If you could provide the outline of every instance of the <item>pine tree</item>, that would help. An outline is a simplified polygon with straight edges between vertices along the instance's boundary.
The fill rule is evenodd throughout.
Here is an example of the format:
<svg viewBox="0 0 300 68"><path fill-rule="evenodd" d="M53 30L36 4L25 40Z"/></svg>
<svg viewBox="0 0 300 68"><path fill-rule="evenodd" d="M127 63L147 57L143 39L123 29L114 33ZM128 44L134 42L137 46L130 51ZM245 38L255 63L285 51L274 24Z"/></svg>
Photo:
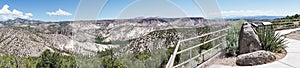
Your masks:
<svg viewBox="0 0 300 68"><path fill-rule="evenodd" d="M47 68L51 68L50 67L52 63L51 64L51 59L49 58L51 55L50 49L49 51L48 49L44 51L40 57L41 59L37 65L37 67Z"/></svg>
<svg viewBox="0 0 300 68"><path fill-rule="evenodd" d="M293 16L295 17L293 18L299 18L299 15L297 14Z"/></svg>

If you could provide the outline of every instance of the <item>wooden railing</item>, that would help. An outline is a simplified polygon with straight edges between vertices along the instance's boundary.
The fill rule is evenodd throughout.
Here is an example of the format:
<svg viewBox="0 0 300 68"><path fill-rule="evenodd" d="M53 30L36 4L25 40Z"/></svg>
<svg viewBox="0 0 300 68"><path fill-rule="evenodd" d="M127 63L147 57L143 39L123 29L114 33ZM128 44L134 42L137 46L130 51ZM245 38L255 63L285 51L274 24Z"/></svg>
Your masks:
<svg viewBox="0 0 300 68"><path fill-rule="evenodd" d="M275 30L282 30L289 29L298 28L300 25L297 25L291 22L289 23L274 23L270 25L260 25L256 26L255 25L256 29L261 28L267 28L265 27L270 28L271 28ZM299 24L300 24L300 23L299 22Z"/></svg>
<svg viewBox="0 0 300 68"><path fill-rule="evenodd" d="M202 35L190 38L178 41L178 42L173 53L170 57L168 62L166 66L166 68L176 68L185 64L186 64L191 61L196 59L197 58L202 58L200 57L204 58L202 59L203 61L201 62L205 62L204 55L205 57L205 54L214 49L217 49L215 48L222 46L220 45L225 45L225 43L223 42L219 43L215 45L213 45L213 47L195 56L189 58L189 59L177 64L178 65L174 65L174 63L175 59L178 54L182 54L184 52L191 51L191 50L206 44L223 38L224 40L222 41L225 41L225 36L227 35L226 32L229 28L224 28L226 29L223 29L207 33L203 34ZM218 33L225 33L223 34L218 36L207 41L202 42L204 43L197 44L195 45L182 50L178 51L181 45L181 43L188 41L189 41L200 38L210 35L216 34Z"/></svg>

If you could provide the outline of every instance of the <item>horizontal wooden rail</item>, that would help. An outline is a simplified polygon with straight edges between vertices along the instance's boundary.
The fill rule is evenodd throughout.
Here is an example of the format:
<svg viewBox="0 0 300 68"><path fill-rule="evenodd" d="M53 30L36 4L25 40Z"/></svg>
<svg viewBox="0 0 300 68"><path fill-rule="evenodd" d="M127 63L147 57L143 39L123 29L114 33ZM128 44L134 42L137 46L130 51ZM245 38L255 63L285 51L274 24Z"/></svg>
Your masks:
<svg viewBox="0 0 300 68"><path fill-rule="evenodd" d="M190 50L203 45L216 40L226 36L227 34L222 35L212 39L199 44L188 48L180 51L178 53L178 50L182 42L184 42L195 39L207 36L213 34L219 33L223 31L225 31L229 29L229 27L224 29L223 29L212 32L206 33L199 36L194 37L178 41L173 53L170 57L168 62L166 66L166 68L171 68L178 67L191 61L192 60L196 59L196 58L201 56L203 54L209 51L214 49L219 46L223 44L224 44L226 43L221 43L210 49L191 58L185 61L174 66L173 67L174 60L175 62L176 55Z"/></svg>
<svg viewBox="0 0 300 68"><path fill-rule="evenodd" d="M179 54L190 50L201 46L208 43L216 40L225 36L226 36L226 34L221 36L220 36L207 41L202 43L188 48L180 51L175 54Z"/></svg>
<svg viewBox="0 0 300 68"><path fill-rule="evenodd" d="M212 48L201 53L202 54L204 54L216 48L217 46L218 48L221 44L225 44L223 43L221 43L217 45Z"/></svg>
<svg viewBox="0 0 300 68"><path fill-rule="evenodd" d="M222 44L224 43L219 43L219 44L208 50L202 53L197 55L192 58L185 61L173 67L174 68L178 67L189 62L190 62L190 61L195 59L208 52L216 48L217 47L218 47ZM206 59L201 59L204 60Z"/></svg>
<svg viewBox="0 0 300 68"><path fill-rule="evenodd" d="M223 31L224 31L230 28L226 28L224 29L218 30L213 32L202 34L202 35L190 38L179 41L179 42L183 42L195 39L203 37L208 35L217 33Z"/></svg>

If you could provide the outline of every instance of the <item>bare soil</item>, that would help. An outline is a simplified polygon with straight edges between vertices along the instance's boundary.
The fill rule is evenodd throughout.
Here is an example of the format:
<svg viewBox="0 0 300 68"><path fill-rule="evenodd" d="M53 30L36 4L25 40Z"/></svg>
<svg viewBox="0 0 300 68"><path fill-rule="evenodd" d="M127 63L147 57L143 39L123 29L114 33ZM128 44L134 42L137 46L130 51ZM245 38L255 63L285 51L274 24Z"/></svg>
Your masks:
<svg viewBox="0 0 300 68"><path fill-rule="evenodd" d="M284 49L283 49L279 52L281 53L275 53L276 61L281 59L285 57L287 53L288 52Z"/></svg>
<svg viewBox="0 0 300 68"><path fill-rule="evenodd" d="M218 58L215 62L214 64L219 65L234 66L238 66L236 64L236 57L227 57L223 56L223 57Z"/></svg>

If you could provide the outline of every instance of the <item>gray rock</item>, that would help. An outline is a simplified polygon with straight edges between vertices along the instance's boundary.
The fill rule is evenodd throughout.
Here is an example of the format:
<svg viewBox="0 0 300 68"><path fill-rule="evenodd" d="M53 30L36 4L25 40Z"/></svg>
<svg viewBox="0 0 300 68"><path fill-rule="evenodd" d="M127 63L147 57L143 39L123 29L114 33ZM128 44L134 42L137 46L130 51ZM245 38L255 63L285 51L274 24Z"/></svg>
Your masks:
<svg viewBox="0 0 300 68"><path fill-rule="evenodd" d="M245 22L242 27L240 32L239 43L238 50L239 48L239 54L241 54L253 52L261 49L261 44L255 30L253 29L249 23Z"/></svg>
<svg viewBox="0 0 300 68"><path fill-rule="evenodd" d="M80 42L73 40L70 38L66 36L59 34L46 34L31 32L25 29L17 28L0 28L0 54L11 54L21 56L39 56L44 50L48 49L62 53L71 54L91 55L93 55L97 53L97 51L102 51L106 49L115 47L116 46L108 45L104 45L88 42Z"/></svg>
<svg viewBox="0 0 300 68"><path fill-rule="evenodd" d="M275 61L276 59L275 55L274 54L274 53L267 51L259 50L261 51L258 51L250 53L239 55L237 58L237 62L236 60L237 65L249 66L256 65L264 64Z"/></svg>
<svg viewBox="0 0 300 68"><path fill-rule="evenodd" d="M48 49L62 53L70 54L91 55L95 55L99 51L103 51L111 48L116 47L120 48L120 53L127 52L138 52L153 51L161 48L165 48L171 45L176 45L178 40L198 36L205 32L203 31L197 33L195 28L215 25L222 25L230 22L224 22L209 20L207 20L201 17L189 17L185 18L156 18L134 19L127 19L105 20L96 20L74 21L52 22L45 22L30 20L23 19L19 19L4 21L0 21L0 54L14 54L24 56L39 56L44 50ZM131 41L125 44L95 44L95 37L103 37L103 42L110 42L114 43L118 42ZM161 30L175 29L173 28L191 28L195 30L190 31L178 32L177 30L173 30L170 32Z"/></svg>

